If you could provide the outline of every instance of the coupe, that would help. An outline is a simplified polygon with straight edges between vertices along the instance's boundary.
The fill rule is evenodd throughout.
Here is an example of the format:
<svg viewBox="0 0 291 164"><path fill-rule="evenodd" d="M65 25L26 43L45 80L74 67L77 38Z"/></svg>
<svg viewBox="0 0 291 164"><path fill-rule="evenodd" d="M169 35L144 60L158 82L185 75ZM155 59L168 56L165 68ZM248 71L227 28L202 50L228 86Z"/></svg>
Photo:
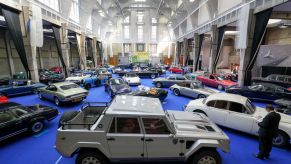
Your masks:
<svg viewBox="0 0 291 164"><path fill-rule="evenodd" d="M222 90L228 87L237 85L238 84L230 80L227 80L224 76L220 76L216 74L209 74L211 75L200 76L199 75L196 79L202 82L202 84L216 88L219 88L217 89Z"/></svg>
<svg viewBox="0 0 291 164"><path fill-rule="evenodd" d="M136 90L130 93L129 94L129 95L138 96L148 97L157 98L161 101L164 101L166 98L168 94L168 91L164 90L165 89L156 88L152 88L144 86L139 86Z"/></svg>
<svg viewBox="0 0 291 164"><path fill-rule="evenodd" d="M130 85L140 85L141 83L141 79L138 77L140 76L138 76L134 73L128 73L126 74L122 77L124 80L125 81Z"/></svg>
<svg viewBox="0 0 291 164"><path fill-rule="evenodd" d="M272 74L264 78L262 77L255 77L251 80L255 83L260 83L260 82L276 84L286 88L290 88L291 86L291 76L286 75Z"/></svg>
<svg viewBox="0 0 291 164"><path fill-rule="evenodd" d="M171 67L167 70L170 71L172 73L183 73L184 72L182 68L176 67Z"/></svg>
<svg viewBox="0 0 291 164"><path fill-rule="evenodd" d="M153 80L153 84L158 88L169 87L175 84L183 82L190 83L191 83L192 80L190 80L185 77L181 75L171 75L165 78L157 78Z"/></svg>
<svg viewBox="0 0 291 164"><path fill-rule="evenodd" d="M110 79L106 84L105 82L105 91L109 93L109 94L112 98L116 96L114 95L129 93L132 91L130 87L127 82L126 82L121 78L114 78Z"/></svg>

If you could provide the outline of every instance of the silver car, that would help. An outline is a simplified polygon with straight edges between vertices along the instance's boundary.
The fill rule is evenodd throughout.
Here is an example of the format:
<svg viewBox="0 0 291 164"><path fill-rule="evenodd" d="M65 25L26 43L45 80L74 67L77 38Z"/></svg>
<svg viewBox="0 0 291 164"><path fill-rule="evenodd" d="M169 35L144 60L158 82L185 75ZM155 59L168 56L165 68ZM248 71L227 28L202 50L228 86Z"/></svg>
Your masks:
<svg viewBox="0 0 291 164"><path fill-rule="evenodd" d="M176 96L181 95L193 98L205 98L212 94L216 93L220 92L219 91L206 87L200 82L198 81L194 81L190 83L179 83L172 86L170 88Z"/></svg>

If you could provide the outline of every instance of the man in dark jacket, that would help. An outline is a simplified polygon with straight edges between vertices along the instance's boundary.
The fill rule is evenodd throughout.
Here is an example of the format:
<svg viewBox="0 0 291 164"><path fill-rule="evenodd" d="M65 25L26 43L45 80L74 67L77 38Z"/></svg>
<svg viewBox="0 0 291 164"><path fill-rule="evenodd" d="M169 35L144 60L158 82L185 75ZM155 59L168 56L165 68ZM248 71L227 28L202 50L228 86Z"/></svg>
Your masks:
<svg viewBox="0 0 291 164"><path fill-rule="evenodd" d="M263 119L262 121L258 123L259 127L259 154L256 155L256 157L263 160L264 158L268 159L269 158L272 147L272 139L277 135L279 123L281 118L280 114L276 113L273 106L268 104L266 107L266 109L268 113Z"/></svg>

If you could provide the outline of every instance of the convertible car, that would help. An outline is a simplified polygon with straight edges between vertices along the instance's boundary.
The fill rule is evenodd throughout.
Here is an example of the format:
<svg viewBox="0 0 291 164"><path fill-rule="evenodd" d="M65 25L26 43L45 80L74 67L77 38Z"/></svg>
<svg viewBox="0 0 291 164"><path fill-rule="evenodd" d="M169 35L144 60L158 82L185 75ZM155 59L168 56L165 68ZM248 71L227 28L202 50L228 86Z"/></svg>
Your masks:
<svg viewBox="0 0 291 164"><path fill-rule="evenodd" d="M284 98L287 99L291 99L291 92L289 91L285 88L274 84L266 83L258 83L250 86L246 86L242 87L234 86L226 89L227 94L228 93L237 94L247 97L252 100L258 101L262 101L271 102L271 103L275 100Z"/></svg>
<svg viewBox="0 0 291 164"><path fill-rule="evenodd" d="M213 94L208 97L203 99L191 100L185 108L185 111L202 113L207 116L215 123L219 125L240 131L254 135L258 135L258 128L259 130L258 122L265 117L269 113L263 108L254 106L248 98L239 95L223 93L216 93L218 94ZM279 126L279 130L277 136L273 140L273 145L283 147L290 143L289 141L291 136L291 117L285 114L280 113L281 119Z"/></svg>
<svg viewBox="0 0 291 164"><path fill-rule="evenodd" d="M43 69L41 70L39 70L39 81L46 84L50 83L61 82L65 80L64 75L62 74L58 74L54 72Z"/></svg>
<svg viewBox="0 0 291 164"><path fill-rule="evenodd" d="M122 78L130 85L140 85L141 83L141 79L134 73L129 73L125 74Z"/></svg>
<svg viewBox="0 0 291 164"><path fill-rule="evenodd" d="M181 75L171 75L166 78L157 78L153 80L153 84L158 88L169 87L175 84L184 82L187 83L191 83L192 80L190 80L185 77Z"/></svg>
<svg viewBox="0 0 291 164"><path fill-rule="evenodd" d="M128 95L139 96L155 98L159 98L160 101L164 101L166 98L168 94L168 91L164 90L165 89L156 88L152 88L144 86L138 86L136 90L128 94Z"/></svg>
<svg viewBox="0 0 291 164"><path fill-rule="evenodd" d="M31 94L35 92L38 88L44 87L47 85L40 83L36 83L32 82L29 80L23 80L13 81L11 80L8 85L4 85L0 86L0 92L1 94L9 97L12 96L20 95L25 94Z"/></svg>
<svg viewBox="0 0 291 164"><path fill-rule="evenodd" d="M118 75L121 77L128 73L134 73L140 77L141 78L151 78L153 79L159 76L159 73L155 71L139 70L141 71L129 71L131 72L126 71L122 71L118 72Z"/></svg>
<svg viewBox="0 0 291 164"><path fill-rule="evenodd" d="M96 71L96 75L99 76L107 76L108 78L112 78L112 74L109 72L107 68L97 68Z"/></svg>
<svg viewBox="0 0 291 164"><path fill-rule="evenodd" d="M33 134L34 134L38 133L42 131L45 125L45 121L50 121L57 117L58 115L58 110L54 108L43 105L38 105L28 106L26 107L19 104L12 102L8 102L10 103L6 103L0 104L0 141L10 138L24 132L29 132Z"/></svg>
<svg viewBox="0 0 291 164"><path fill-rule="evenodd" d="M200 84L202 83L198 81L194 81L190 83L179 83L172 86L170 88L176 96L181 95L193 98L205 98L210 95L216 93L218 93L219 92L215 90L210 88L204 87L204 85Z"/></svg>
<svg viewBox="0 0 291 164"><path fill-rule="evenodd" d="M127 82L126 82L121 78L113 78L109 80L105 85L105 91L109 93L109 94L112 98L116 96L114 95L121 94L130 93L132 91L130 87Z"/></svg>
<svg viewBox="0 0 291 164"><path fill-rule="evenodd" d="M170 71L172 73L183 73L184 72L183 68L175 67L171 67L167 70Z"/></svg>
<svg viewBox="0 0 291 164"><path fill-rule="evenodd" d="M220 76L216 74L209 74L211 75L202 76L198 76L196 79L202 82L202 84L216 88L219 88L217 89L222 90L228 87L237 85L238 84L230 80L225 79L225 77L224 76Z"/></svg>
<svg viewBox="0 0 291 164"><path fill-rule="evenodd" d="M39 88L37 92L40 99L45 99L49 100L54 101L55 104L59 106L60 105L63 103L70 102L80 102L84 100L87 96L88 95L88 91L82 88L78 85L74 83L70 82L60 82L58 83L54 83L49 85L49 86L41 88Z"/></svg>
<svg viewBox="0 0 291 164"><path fill-rule="evenodd" d="M85 74L81 72L82 73L74 73L69 77L64 80L67 81L75 83L79 85L80 85L82 84L84 79L89 77L92 75L86 74Z"/></svg>

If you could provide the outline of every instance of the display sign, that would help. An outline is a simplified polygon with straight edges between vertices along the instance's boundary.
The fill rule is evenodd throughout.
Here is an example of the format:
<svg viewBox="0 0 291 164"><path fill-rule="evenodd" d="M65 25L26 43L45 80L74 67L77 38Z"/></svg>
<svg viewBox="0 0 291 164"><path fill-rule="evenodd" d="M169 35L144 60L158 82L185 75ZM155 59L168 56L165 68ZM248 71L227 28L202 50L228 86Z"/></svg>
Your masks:
<svg viewBox="0 0 291 164"><path fill-rule="evenodd" d="M134 52L134 54L135 55L131 56L131 61L132 63L141 62L148 62L149 60L149 56L148 52Z"/></svg>

